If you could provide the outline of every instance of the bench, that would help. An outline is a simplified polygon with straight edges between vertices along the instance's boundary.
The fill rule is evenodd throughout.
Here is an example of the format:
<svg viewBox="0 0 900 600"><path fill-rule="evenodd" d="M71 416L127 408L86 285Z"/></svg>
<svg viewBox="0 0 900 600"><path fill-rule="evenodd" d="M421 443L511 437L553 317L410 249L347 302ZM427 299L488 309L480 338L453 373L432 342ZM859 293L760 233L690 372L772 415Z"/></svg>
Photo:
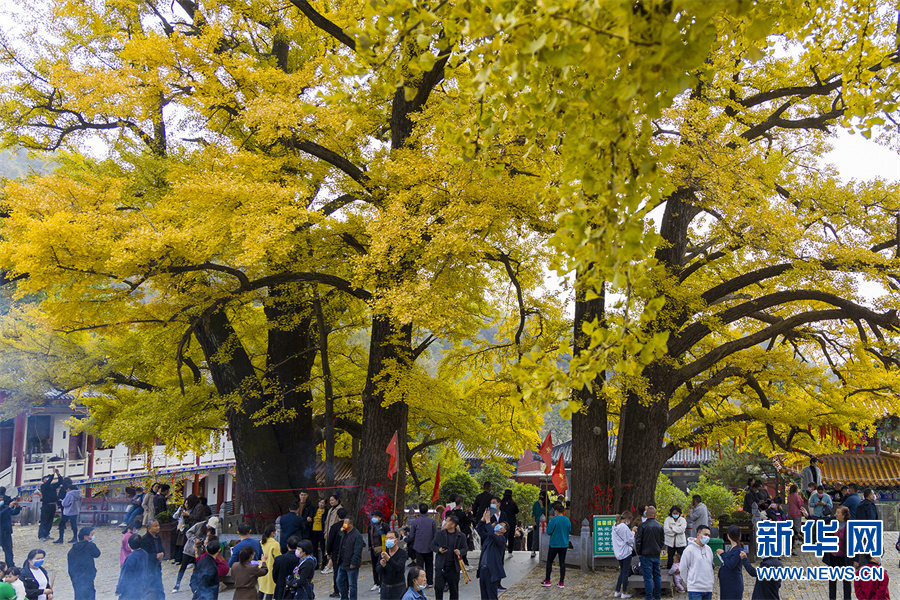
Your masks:
<svg viewBox="0 0 900 600"><path fill-rule="evenodd" d="M631 575L628 580L629 591L639 589L643 591L645 589L643 576ZM664 575L661 580L661 590L674 597L674 585L671 576Z"/></svg>

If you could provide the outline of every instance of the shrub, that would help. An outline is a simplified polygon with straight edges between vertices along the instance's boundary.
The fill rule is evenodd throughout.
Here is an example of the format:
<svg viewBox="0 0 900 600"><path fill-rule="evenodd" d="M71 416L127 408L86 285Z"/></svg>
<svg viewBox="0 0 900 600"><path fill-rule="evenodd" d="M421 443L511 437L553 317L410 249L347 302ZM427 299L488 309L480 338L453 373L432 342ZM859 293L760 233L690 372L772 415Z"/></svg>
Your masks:
<svg viewBox="0 0 900 600"><path fill-rule="evenodd" d="M709 481L706 477L701 475L699 482L689 491L688 498L696 494L701 496L702 500L709 510L710 515L721 515L739 509L741 505L740 497L725 486Z"/></svg>
<svg viewBox="0 0 900 600"><path fill-rule="evenodd" d="M654 500L660 520L662 522L672 506L677 505L686 510L689 505L688 496L681 490L677 488L667 476L660 474L658 478Z"/></svg>
<svg viewBox="0 0 900 600"><path fill-rule="evenodd" d="M541 489L536 486L529 484L516 483L513 488L513 498L519 509L518 519L523 521L523 524L531 524L533 521L531 514L531 510L534 504L537 500Z"/></svg>
<svg viewBox="0 0 900 600"><path fill-rule="evenodd" d="M741 510L735 510L730 514L731 522L734 524L751 522L752 518L751 514Z"/></svg>
<svg viewBox="0 0 900 600"><path fill-rule="evenodd" d="M481 488L473 477L466 472L456 472L446 478L441 484L439 492L439 503L446 505L449 501L450 494L453 493L461 495L466 503L471 504L480 492Z"/></svg>
<svg viewBox="0 0 900 600"><path fill-rule="evenodd" d="M513 481L509 476L510 468L508 464L501 465L494 462L484 462L481 468L475 478L478 484L478 492L480 492L484 483L489 480L492 484L492 493L501 498L505 489L512 489L514 485Z"/></svg>

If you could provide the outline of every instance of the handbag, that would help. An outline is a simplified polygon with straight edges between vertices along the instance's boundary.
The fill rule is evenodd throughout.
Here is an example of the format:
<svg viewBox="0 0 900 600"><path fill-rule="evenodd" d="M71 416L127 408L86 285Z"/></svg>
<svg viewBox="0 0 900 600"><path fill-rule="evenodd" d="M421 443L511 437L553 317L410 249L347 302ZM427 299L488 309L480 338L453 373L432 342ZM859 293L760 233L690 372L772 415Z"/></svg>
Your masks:
<svg viewBox="0 0 900 600"><path fill-rule="evenodd" d="M306 599L311 600L315 598L314 589L314 584L308 580L303 584L297 575L300 566L307 560L315 560L307 556L285 579L285 588L292 593L292 598L301 599Z"/></svg>

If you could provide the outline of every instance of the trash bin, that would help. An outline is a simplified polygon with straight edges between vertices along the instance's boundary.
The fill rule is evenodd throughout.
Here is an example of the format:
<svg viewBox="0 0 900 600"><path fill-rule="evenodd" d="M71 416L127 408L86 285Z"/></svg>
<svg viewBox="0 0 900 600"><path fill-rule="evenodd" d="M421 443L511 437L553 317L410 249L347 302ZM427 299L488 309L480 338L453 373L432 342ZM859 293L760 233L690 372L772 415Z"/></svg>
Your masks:
<svg viewBox="0 0 900 600"><path fill-rule="evenodd" d="M720 549L724 550L725 543L723 539L719 538L710 538L708 544L713 552L714 556L714 565L718 567L722 565L718 552L719 548Z"/></svg>

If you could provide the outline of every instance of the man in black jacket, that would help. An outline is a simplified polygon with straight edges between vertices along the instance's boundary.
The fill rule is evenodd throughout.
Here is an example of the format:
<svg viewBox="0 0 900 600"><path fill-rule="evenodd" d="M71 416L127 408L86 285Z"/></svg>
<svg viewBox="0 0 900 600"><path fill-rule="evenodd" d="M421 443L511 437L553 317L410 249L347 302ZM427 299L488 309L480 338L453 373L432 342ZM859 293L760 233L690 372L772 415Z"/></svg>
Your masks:
<svg viewBox="0 0 900 600"><path fill-rule="evenodd" d="M301 531L300 535L301 539L310 539L311 535L313 517L316 511L316 506L310 500L307 490L302 490L299 494L299 508L297 513L301 521Z"/></svg>
<svg viewBox="0 0 900 600"><path fill-rule="evenodd" d="M275 584L274 595L274 600L282 600L286 598L285 593L285 584L287 576L292 573L294 568L298 565L300 560L296 555L296 550L301 539L296 536L292 536L286 539L286 546L287 552L275 558L272 570L272 576Z"/></svg>
<svg viewBox="0 0 900 600"><path fill-rule="evenodd" d="M483 492L477 495L473 503L472 510L473 515L477 518L480 519L484 512L489 506L493 497L493 495L491 491L492 485L490 481L485 481L483 485Z"/></svg>
<svg viewBox="0 0 900 600"><path fill-rule="evenodd" d="M346 509L340 508L337 512L338 521L331 526L326 539L326 550L328 555L331 559L333 566L333 593L328 596L331 598L340 598L337 582L338 567L341 542L342 538L341 533L343 526L343 522L347 515Z"/></svg>
<svg viewBox="0 0 900 600"><path fill-rule="evenodd" d="M68 553L67 559L68 573L71 580L74 594L74 600L95 600L96 594L94 586L94 582L97 572L94 560L100 556L100 551L93 542L93 527L85 527L80 530L78 540L72 547Z"/></svg>
<svg viewBox="0 0 900 600"><path fill-rule="evenodd" d="M657 514L655 506L646 506L644 514L646 520L638 528L635 535L635 551L640 558L644 581L646 598L659 598L661 593L660 555L665 545L665 535L663 526L656 519Z"/></svg>
<svg viewBox="0 0 900 600"><path fill-rule="evenodd" d="M298 513L300 505L297 501L290 503L289 512L281 516L279 521L281 532L281 537L280 541L282 553L286 552L286 544L289 537L297 537L303 540L302 533L304 529L302 519Z"/></svg>
<svg viewBox="0 0 900 600"><path fill-rule="evenodd" d="M464 557L467 551L467 544L465 536L458 529L458 520L455 516L451 515L446 518L444 525L434 538L431 546L435 557L434 563L435 579L435 600L442 600L444 584L448 586L450 600L459 600L460 560Z"/></svg>
<svg viewBox="0 0 900 600"><path fill-rule="evenodd" d="M338 561L338 585L341 600L357 600L357 585L364 542L362 535L354 526L352 519L346 517L343 523Z"/></svg>
<svg viewBox="0 0 900 600"><path fill-rule="evenodd" d="M377 510L372 513L368 536L370 555L373 571L374 584L370 591L378 591L381 585L380 572L378 565L383 549L382 546L382 537L388 532L389 528L388 524L384 522L382 511Z"/></svg>
<svg viewBox="0 0 900 600"><path fill-rule="evenodd" d="M41 497L42 503L41 507L40 524L38 531L38 536L40 541L46 541L50 540L50 531L52 527L52 523L57 509L58 497L58 491L62 481L58 469L54 469L54 473L46 477L40 487ZM54 477L57 479L54 483Z"/></svg>
<svg viewBox="0 0 900 600"><path fill-rule="evenodd" d="M147 592L145 596L147 600L165 599L165 594L162 579L162 561L164 557L164 551L160 535L159 536L160 526L159 521L154 519L148 523L147 533L142 538L141 548L148 554L148 563Z"/></svg>

